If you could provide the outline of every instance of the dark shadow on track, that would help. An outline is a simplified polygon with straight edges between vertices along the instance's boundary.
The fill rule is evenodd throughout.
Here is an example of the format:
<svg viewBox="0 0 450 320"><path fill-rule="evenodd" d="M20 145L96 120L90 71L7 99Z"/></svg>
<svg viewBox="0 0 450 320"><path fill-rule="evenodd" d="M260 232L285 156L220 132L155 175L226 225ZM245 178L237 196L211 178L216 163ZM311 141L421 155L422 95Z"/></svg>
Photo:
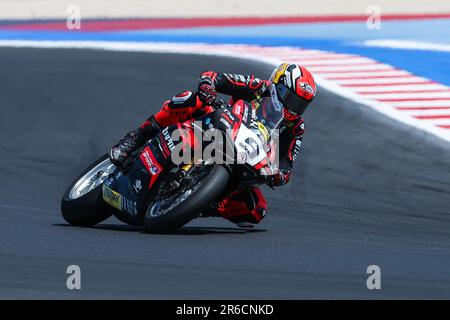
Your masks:
<svg viewBox="0 0 450 320"><path fill-rule="evenodd" d="M187 226L182 228L167 235L167 236L186 235L202 235L225 234L239 234L254 233L265 232L268 230L257 228L247 229L241 228L219 227L200 227L202 226L191 227ZM142 227L131 226L122 224L101 224L86 229L95 229L109 231L132 232L144 232ZM55 226L62 227L66 227L79 228L66 224L53 224ZM164 236L163 234L158 236Z"/></svg>
<svg viewBox="0 0 450 320"><path fill-rule="evenodd" d="M262 233L268 230L258 228L250 229L237 228L217 227L184 227L170 235L215 235L213 234L221 235L226 234L235 235L251 233Z"/></svg>

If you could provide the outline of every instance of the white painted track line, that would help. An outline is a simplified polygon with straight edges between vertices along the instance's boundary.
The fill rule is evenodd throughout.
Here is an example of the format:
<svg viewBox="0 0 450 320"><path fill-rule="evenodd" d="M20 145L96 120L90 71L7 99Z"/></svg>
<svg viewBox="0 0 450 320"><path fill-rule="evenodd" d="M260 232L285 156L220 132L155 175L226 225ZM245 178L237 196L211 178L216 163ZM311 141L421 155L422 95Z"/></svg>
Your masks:
<svg viewBox="0 0 450 320"><path fill-rule="evenodd" d="M404 70L361 56L289 47L265 47L253 45L216 45L197 43L186 44L176 43L148 43L92 41L29 41L1 40L0 47L64 48L79 49L89 49L136 52L150 52L229 56L237 58L252 59L275 66L282 62L294 62L303 63L314 74L319 86L369 107L399 121L435 135L450 142L450 100L449 87L426 78L416 76Z"/></svg>

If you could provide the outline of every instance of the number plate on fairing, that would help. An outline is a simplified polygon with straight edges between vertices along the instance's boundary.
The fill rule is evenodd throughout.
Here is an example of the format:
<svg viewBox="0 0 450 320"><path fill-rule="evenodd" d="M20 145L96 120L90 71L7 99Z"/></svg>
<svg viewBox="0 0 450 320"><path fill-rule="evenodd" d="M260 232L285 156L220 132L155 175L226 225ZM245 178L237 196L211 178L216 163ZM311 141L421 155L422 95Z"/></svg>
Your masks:
<svg viewBox="0 0 450 320"><path fill-rule="evenodd" d="M235 144L238 156L241 157L245 154L245 162L252 166L256 165L264 159L267 155L264 149L264 143L258 135L252 130L248 128L243 124L239 129L239 131L235 140Z"/></svg>

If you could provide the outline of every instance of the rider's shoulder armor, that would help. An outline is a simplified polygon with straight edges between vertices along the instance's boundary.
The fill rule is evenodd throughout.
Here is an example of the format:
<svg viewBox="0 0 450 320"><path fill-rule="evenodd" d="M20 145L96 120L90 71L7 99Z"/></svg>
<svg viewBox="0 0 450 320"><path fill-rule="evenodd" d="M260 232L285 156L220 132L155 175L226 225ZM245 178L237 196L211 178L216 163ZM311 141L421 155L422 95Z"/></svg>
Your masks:
<svg viewBox="0 0 450 320"><path fill-rule="evenodd" d="M174 109L178 108L182 108L195 106L197 102L197 98L195 94L193 92L189 91L185 91L181 93L176 95L169 101L168 106L169 107Z"/></svg>

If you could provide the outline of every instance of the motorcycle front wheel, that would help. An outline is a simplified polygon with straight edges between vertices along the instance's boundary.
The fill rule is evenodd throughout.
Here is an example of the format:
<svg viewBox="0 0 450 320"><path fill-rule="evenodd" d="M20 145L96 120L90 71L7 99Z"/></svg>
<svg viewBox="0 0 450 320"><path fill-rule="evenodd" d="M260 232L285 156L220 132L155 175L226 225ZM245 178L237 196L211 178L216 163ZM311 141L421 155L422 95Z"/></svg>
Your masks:
<svg viewBox="0 0 450 320"><path fill-rule="evenodd" d="M202 166L198 168L189 176L190 184L181 188L173 193L167 193L159 196L151 203L146 212L144 220L144 230L148 233L169 233L178 229L198 216L200 212L209 206L209 204L217 200L222 196L228 185L230 178L230 173L226 168L220 165Z"/></svg>

